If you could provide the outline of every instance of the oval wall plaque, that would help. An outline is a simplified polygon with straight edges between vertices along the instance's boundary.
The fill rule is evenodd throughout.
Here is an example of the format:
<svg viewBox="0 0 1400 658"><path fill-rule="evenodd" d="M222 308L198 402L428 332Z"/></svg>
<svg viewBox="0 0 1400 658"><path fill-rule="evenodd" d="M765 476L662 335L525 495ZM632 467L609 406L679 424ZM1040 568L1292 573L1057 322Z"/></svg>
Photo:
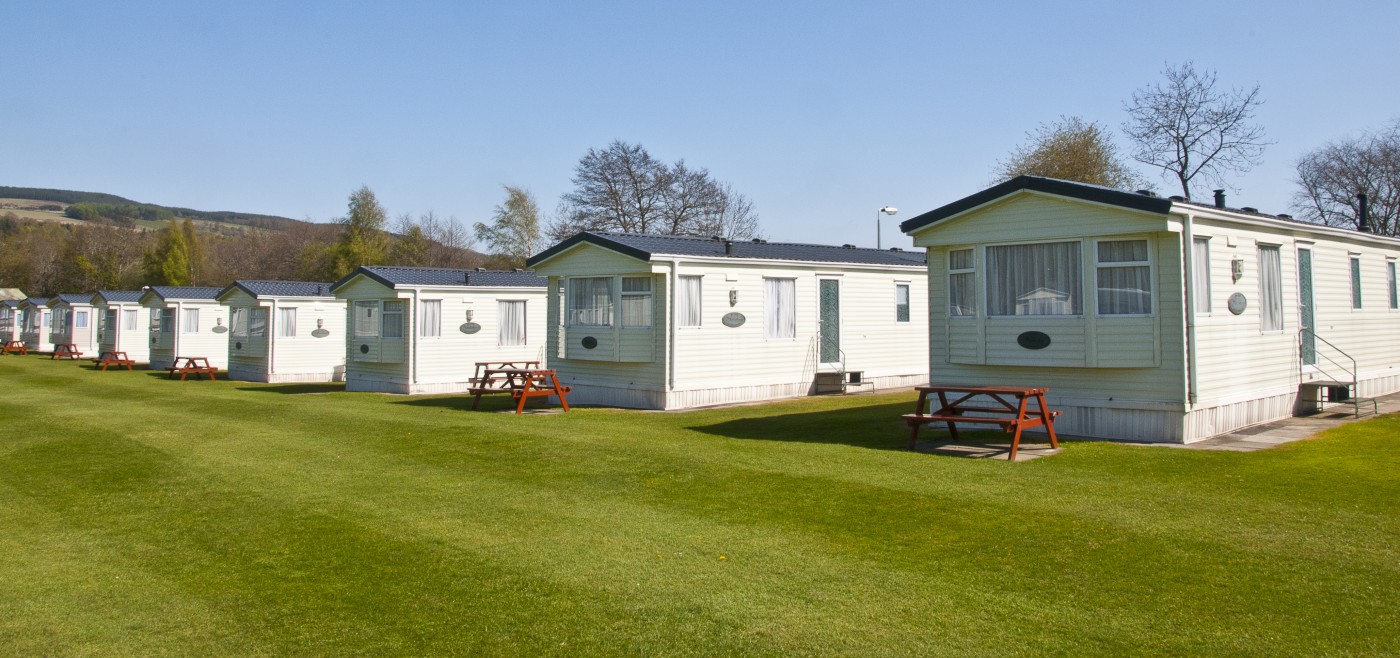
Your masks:
<svg viewBox="0 0 1400 658"><path fill-rule="evenodd" d="M221 334L227 332L228 328L221 325L217 325L210 330L214 333Z"/></svg>
<svg viewBox="0 0 1400 658"><path fill-rule="evenodd" d="M315 338L324 338L329 336L330 332L322 328L317 329L312 331L311 336Z"/></svg>
<svg viewBox="0 0 1400 658"><path fill-rule="evenodd" d="M360 353L364 354L368 354L370 350L367 344L362 344L359 349Z"/></svg>
<svg viewBox="0 0 1400 658"><path fill-rule="evenodd" d="M465 334L474 334L479 332L482 328L480 324L472 322L468 322L460 325L459 330Z"/></svg>
<svg viewBox="0 0 1400 658"><path fill-rule="evenodd" d="M1241 293L1236 292L1232 294L1228 299L1227 304L1228 310L1235 315L1240 315L1247 307L1247 298Z"/></svg>
<svg viewBox="0 0 1400 658"><path fill-rule="evenodd" d="M597 347L598 342L596 338L591 336L583 337L580 344L587 349L593 349Z"/></svg>
<svg viewBox="0 0 1400 658"><path fill-rule="evenodd" d="M742 326L746 322L746 318L742 313L736 312L731 312L724 315L721 320L722 324L728 327L735 328Z"/></svg>
<svg viewBox="0 0 1400 658"><path fill-rule="evenodd" d="M1017 337L1017 344L1026 349L1035 350L1043 349L1049 346L1052 342L1050 336L1040 331L1029 331L1021 333Z"/></svg>

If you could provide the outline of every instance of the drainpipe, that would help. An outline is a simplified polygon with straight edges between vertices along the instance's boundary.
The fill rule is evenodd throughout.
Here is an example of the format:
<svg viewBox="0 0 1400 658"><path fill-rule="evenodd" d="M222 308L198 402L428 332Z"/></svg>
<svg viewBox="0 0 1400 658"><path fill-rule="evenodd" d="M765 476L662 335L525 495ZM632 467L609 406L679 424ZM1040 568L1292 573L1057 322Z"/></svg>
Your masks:
<svg viewBox="0 0 1400 658"><path fill-rule="evenodd" d="M404 335L402 339L405 343L406 347L410 350L409 361L410 370L409 377L412 386L418 383L417 373L418 369L418 347L416 339L416 326L418 322L417 313L419 306L419 291L416 287L413 291L411 308L405 310L405 318L413 318L402 331ZM382 349L382 335L381 337L381 351Z"/></svg>
<svg viewBox="0 0 1400 658"><path fill-rule="evenodd" d="M666 335L667 355L666 366L667 394L674 391L676 384L675 372L676 368L676 333L675 313L678 282L678 271L679 259L673 257L669 259L670 266L670 285L668 293L668 315L666 321L667 330Z"/></svg>
<svg viewBox="0 0 1400 658"><path fill-rule="evenodd" d="M1183 260L1185 275L1184 306L1185 313L1187 368L1187 397L1189 405L1194 406L1197 402L1198 394L1195 303L1194 281L1197 275L1194 264L1194 253L1193 214L1187 213L1184 219L1183 242ZM1218 198L1223 197L1222 193L1217 191Z"/></svg>
<svg viewBox="0 0 1400 658"><path fill-rule="evenodd" d="M267 343L267 375L270 382L275 371L276 337L279 332L274 329L274 323L280 320L277 313L278 299L271 299L271 307L269 310L269 319L267 323L268 330Z"/></svg>

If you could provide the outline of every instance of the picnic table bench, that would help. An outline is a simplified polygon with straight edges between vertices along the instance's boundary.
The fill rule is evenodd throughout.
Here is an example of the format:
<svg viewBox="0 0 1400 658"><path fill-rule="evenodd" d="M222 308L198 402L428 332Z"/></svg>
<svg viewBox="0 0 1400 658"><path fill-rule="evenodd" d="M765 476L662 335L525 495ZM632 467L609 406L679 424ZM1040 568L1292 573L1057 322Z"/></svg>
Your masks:
<svg viewBox="0 0 1400 658"><path fill-rule="evenodd" d="M61 358L75 360L81 358L82 354L77 348L75 343L62 343L54 345L54 350L51 356L51 360L55 360Z"/></svg>
<svg viewBox="0 0 1400 658"><path fill-rule="evenodd" d="M525 404L530 398L556 396L565 412L569 410L567 396L572 387L559 385L555 369L538 369L539 361L518 361L514 362L478 362L468 390L474 397L472 409L476 410L483 394L509 393L518 401L516 413L522 414Z"/></svg>
<svg viewBox="0 0 1400 658"><path fill-rule="evenodd" d="M1006 433L1014 433L1009 459L1014 462L1023 429L1045 426L1053 448L1059 447L1053 421L1061 412L1048 409L1044 396L1049 388L1002 386L918 386L919 396L914 413L901 416L910 428L909 449L915 450L919 428L924 425L941 422L946 424L953 440L958 438L957 423L979 423L999 425ZM940 407L929 412L929 394L936 395ZM1035 408L1031 409L1028 403L1035 400Z"/></svg>
<svg viewBox="0 0 1400 658"><path fill-rule="evenodd" d="M206 373L211 381L215 381L217 368L212 367L206 357L177 357L168 369L168 378L173 378L176 373L180 373L180 380L185 381L187 376L192 374L198 376Z"/></svg>
<svg viewBox="0 0 1400 658"><path fill-rule="evenodd" d="M8 340L10 341L5 341L3 347L0 347L0 352L6 355L16 353L23 355L28 355L29 353L28 349L22 340Z"/></svg>
<svg viewBox="0 0 1400 658"><path fill-rule="evenodd" d="M101 353L98 358L93 360L94 365L104 371L110 366L123 366L130 371L135 362L129 358L126 352L114 351L110 351Z"/></svg>

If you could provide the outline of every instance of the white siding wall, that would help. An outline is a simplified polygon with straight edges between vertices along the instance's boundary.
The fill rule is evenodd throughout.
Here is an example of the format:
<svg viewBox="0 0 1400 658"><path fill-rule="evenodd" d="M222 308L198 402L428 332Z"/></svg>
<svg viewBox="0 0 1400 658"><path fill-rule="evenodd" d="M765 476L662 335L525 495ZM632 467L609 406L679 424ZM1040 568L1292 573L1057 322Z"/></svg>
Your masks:
<svg viewBox="0 0 1400 658"><path fill-rule="evenodd" d="M94 311L99 318L104 317L108 308L117 309L117 321L116 326L103 327L99 344L99 352L121 351L127 353L127 357L137 362L147 362L150 357L150 309L137 303L115 303L110 305L99 304L94 307ZM128 310L135 310L137 314L137 323L135 330L125 330L122 324L124 313Z"/></svg>
<svg viewBox="0 0 1400 658"><path fill-rule="evenodd" d="M343 380L345 372L347 314L345 301L338 299L279 297L257 300L240 290L233 290L225 297L223 302L232 316L232 308L264 308L268 313L267 334L264 338L230 336L229 344L229 378L238 380L275 383L284 382L326 382ZM281 336L279 309L296 308L296 336ZM328 335L319 338L313 335L319 319Z"/></svg>
<svg viewBox="0 0 1400 658"><path fill-rule="evenodd" d="M79 352L83 353L84 357L95 357L98 348L96 310L91 304L73 304L61 303L51 309L56 319L61 311L65 316L65 325L52 327L50 340L52 344L70 343L74 344ZM72 327L72 319L77 312L86 312L88 319L88 326L84 328Z"/></svg>
<svg viewBox="0 0 1400 658"><path fill-rule="evenodd" d="M214 300L171 300L166 302L156 299L147 305L150 313L158 318L160 309L168 307L175 309L174 330L171 336L161 336L159 342L152 342L149 354L150 368L161 369L170 367L176 357L206 357L212 367L223 369L228 368L228 349L229 331L218 333L213 330L218 325L228 330L228 310ZM199 309L198 332L184 333L182 309Z"/></svg>
<svg viewBox="0 0 1400 658"><path fill-rule="evenodd" d="M42 318L46 314L52 319L52 313L48 308L43 306L37 307L29 307L29 313L40 318L40 326L35 330L31 330L27 324L21 328L20 340L23 340L28 350L32 352L52 352L53 344L51 340L51 327L43 327ZM25 313L21 309L19 317L24 318Z"/></svg>

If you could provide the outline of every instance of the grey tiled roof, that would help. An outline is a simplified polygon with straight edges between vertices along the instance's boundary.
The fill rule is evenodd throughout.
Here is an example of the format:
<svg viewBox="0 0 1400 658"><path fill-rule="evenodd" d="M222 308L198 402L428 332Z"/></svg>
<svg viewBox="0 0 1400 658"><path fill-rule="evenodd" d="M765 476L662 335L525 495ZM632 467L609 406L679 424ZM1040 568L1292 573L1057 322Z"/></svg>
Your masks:
<svg viewBox="0 0 1400 658"><path fill-rule="evenodd" d="M314 282L267 280L238 280L220 292L220 297L234 288L238 288L255 297L268 296L291 297L316 297L333 298L334 296L330 291L333 284L326 282Z"/></svg>
<svg viewBox="0 0 1400 658"><path fill-rule="evenodd" d="M62 293L50 300L52 302L59 302L71 304L77 304L90 305L92 298L92 294L76 294Z"/></svg>
<svg viewBox="0 0 1400 658"><path fill-rule="evenodd" d="M331 286L333 291L357 276L363 275L375 280L388 287L409 286L511 287L545 287L548 280L529 271L499 271L389 266L363 266Z"/></svg>
<svg viewBox="0 0 1400 658"><path fill-rule="evenodd" d="M50 298L40 297L29 297L20 303L26 303L32 306L46 306Z"/></svg>
<svg viewBox="0 0 1400 658"><path fill-rule="evenodd" d="M12 308L16 308L25 300L4 300L0 301L0 305Z"/></svg>
<svg viewBox="0 0 1400 658"><path fill-rule="evenodd" d="M103 290L96 293L95 297L99 296L107 302L139 302L143 292L139 290L132 291L128 290Z"/></svg>
<svg viewBox="0 0 1400 658"><path fill-rule="evenodd" d="M682 236L593 232L582 232L530 258L526 264L535 265L581 242L587 242L647 261L657 255L697 256L742 259L757 259L805 262L838 263L901 266L922 266L926 264L926 255L924 251L883 250L845 246L757 241L728 241L720 239Z"/></svg>
<svg viewBox="0 0 1400 658"><path fill-rule="evenodd" d="M149 291L166 300L215 300L222 288L210 287L166 286L152 286Z"/></svg>

